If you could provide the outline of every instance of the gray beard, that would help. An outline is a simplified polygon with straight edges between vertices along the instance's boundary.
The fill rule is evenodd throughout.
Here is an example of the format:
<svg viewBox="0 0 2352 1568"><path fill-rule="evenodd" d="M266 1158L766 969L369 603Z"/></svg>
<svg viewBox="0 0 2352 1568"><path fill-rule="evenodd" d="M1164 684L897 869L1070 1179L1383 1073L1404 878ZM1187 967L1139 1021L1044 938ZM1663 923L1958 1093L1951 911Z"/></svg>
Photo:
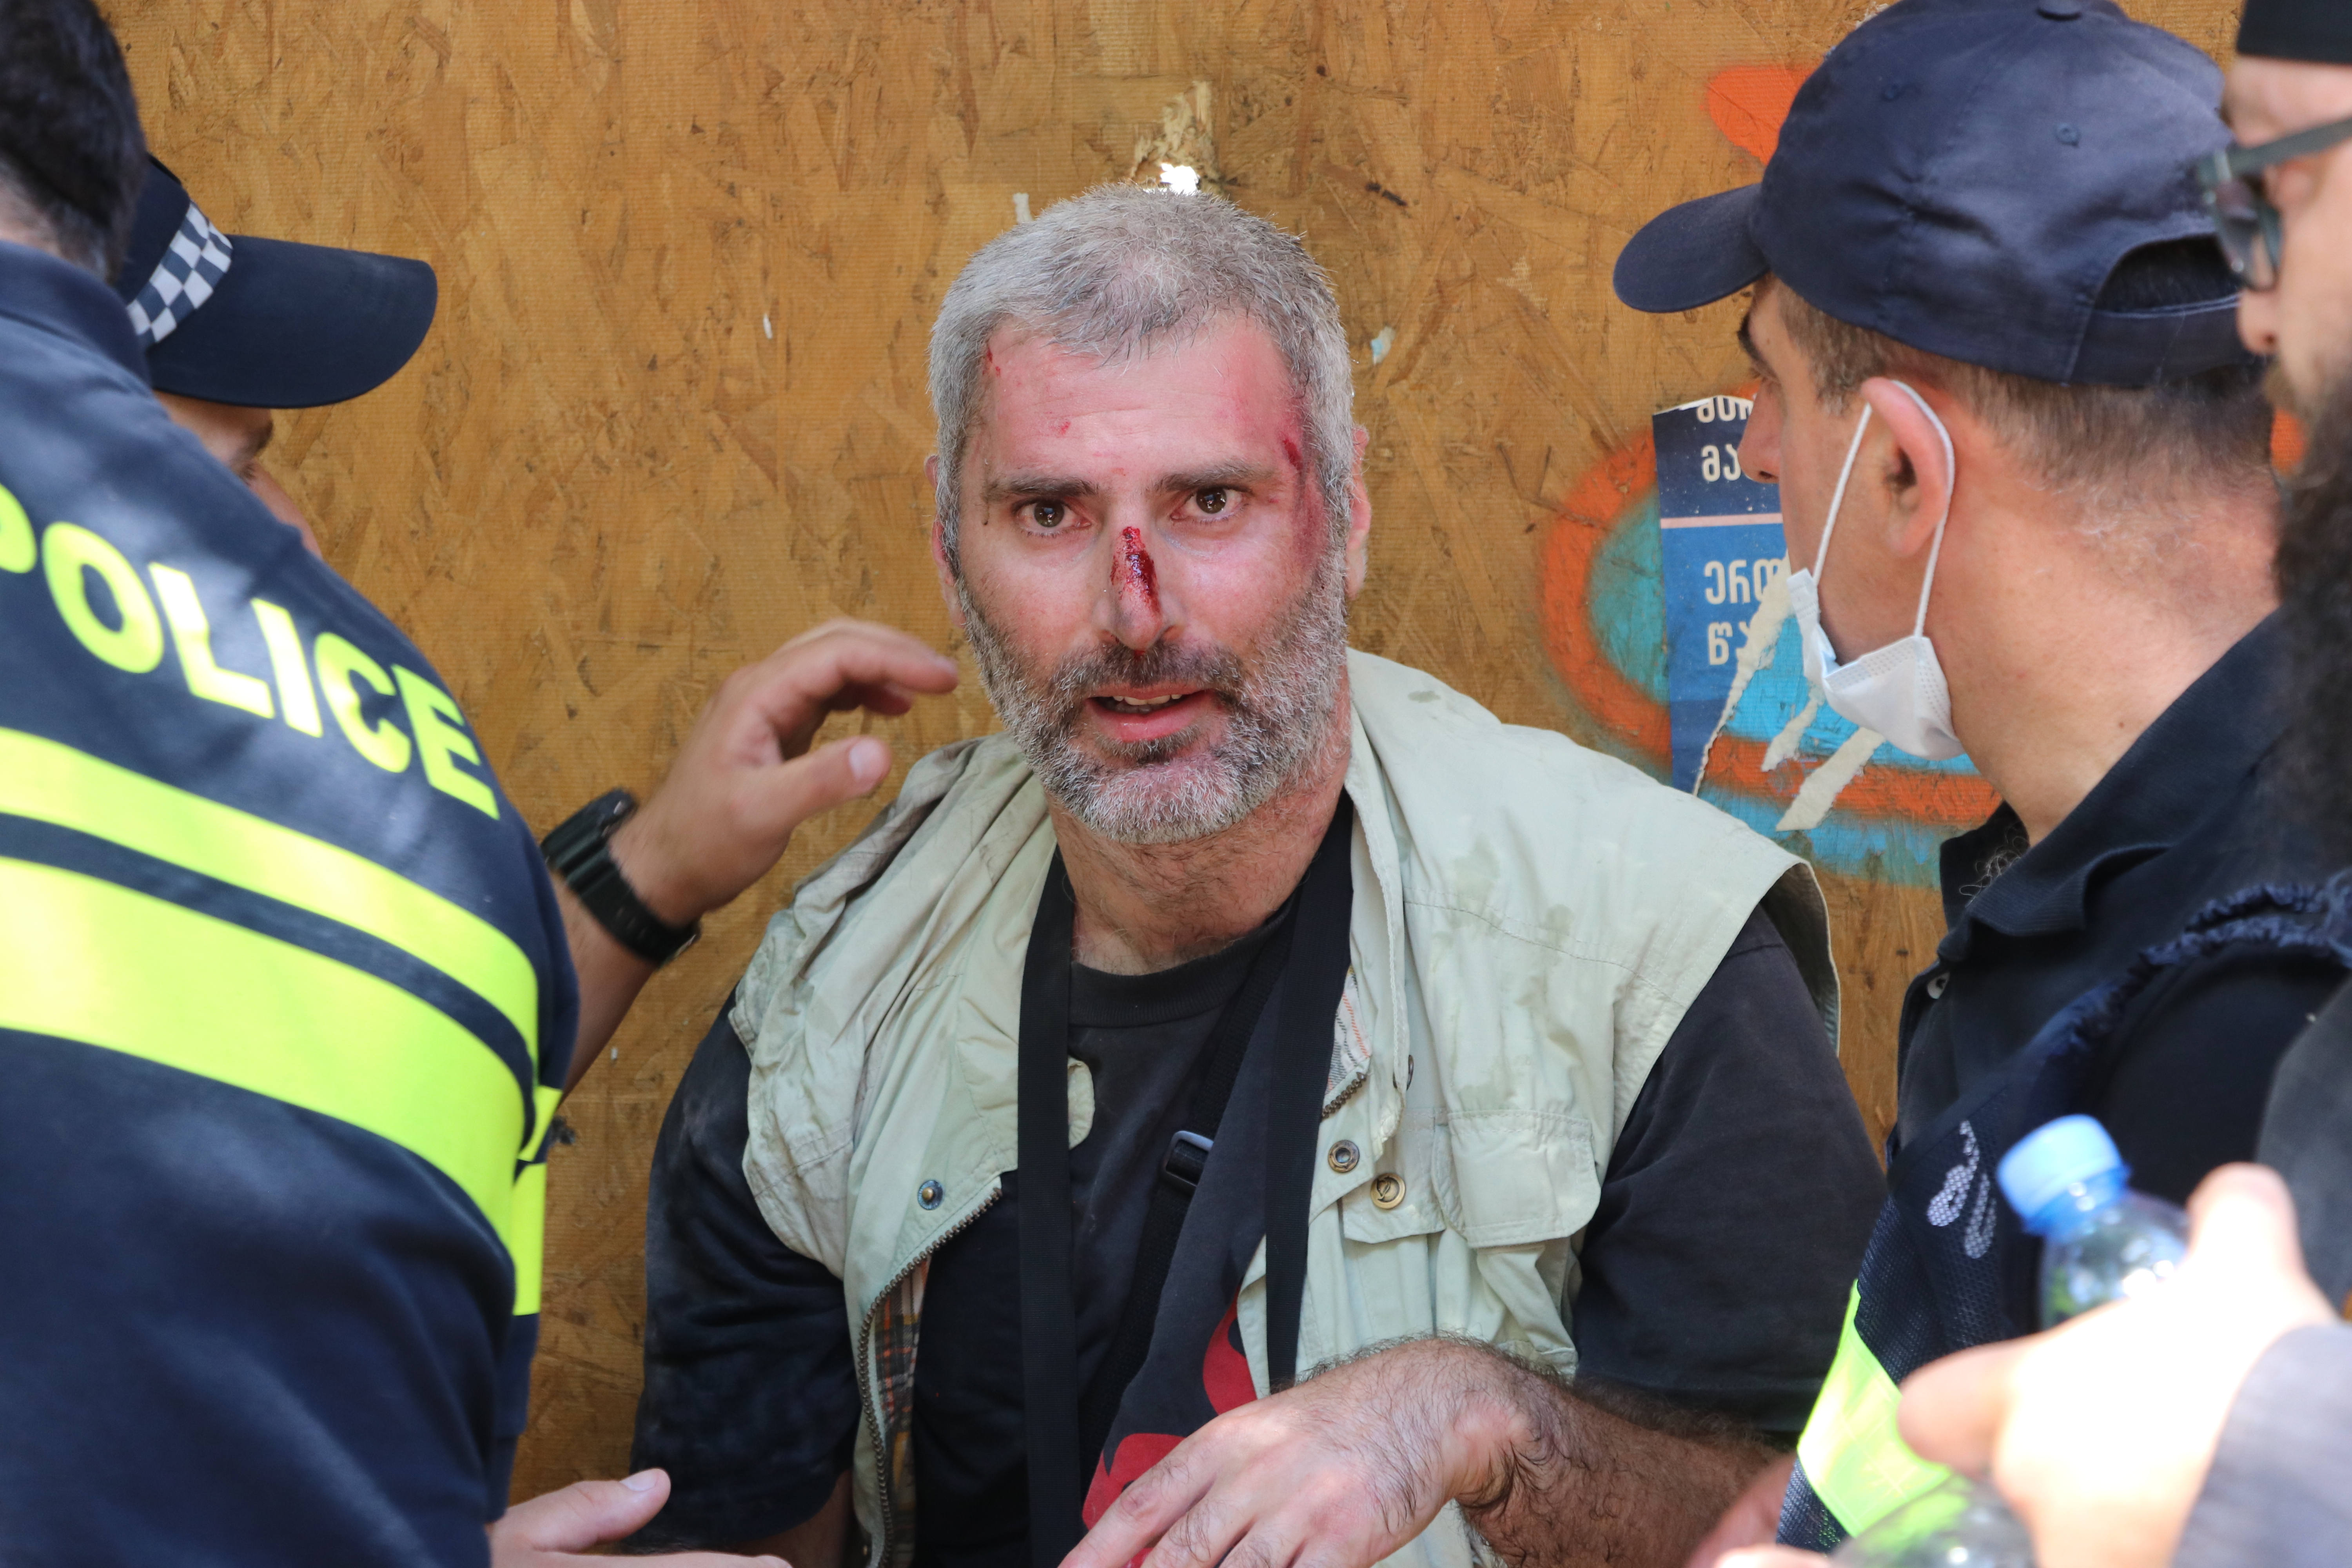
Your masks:
<svg viewBox="0 0 2352 1568"><path fill-rule="evenodd" d="M1328 554L1262 657L1252 666L1226 648L1157 643L1139 652L1117 644L1067 658L1042 678L1026 668L980 609L961 578L956 587L983 682L1001 721L1051 797L1094 832L1114 841L1144 845L1181 843L1210 837L1234 826L1291 784L1318 756L1337 718L1346 667L1347 619L1343 552ZM1193 739L1189 731L1160 742L1110 746L1111 761L1082 750L1075 737L1088 695L1108 686L1179 683L1208 690L1226 712L1225 734L1213 747L1184 752Z"/></svg>

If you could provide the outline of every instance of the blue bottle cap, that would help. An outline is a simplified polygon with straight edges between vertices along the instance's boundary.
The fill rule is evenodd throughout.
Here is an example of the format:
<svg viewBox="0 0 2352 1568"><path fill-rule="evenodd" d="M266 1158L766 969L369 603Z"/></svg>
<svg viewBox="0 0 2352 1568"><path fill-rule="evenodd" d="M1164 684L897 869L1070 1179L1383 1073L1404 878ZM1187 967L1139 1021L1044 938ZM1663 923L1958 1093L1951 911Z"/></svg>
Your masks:
<svg viewBox="0 0 2352 1568"><path fill-rule="evenodd" d="M2096 1119L2079 1114L2062 1117L2042 1126L2019 1142L2000 1162L1997 1174L2003 1194L2032 1229L2036 1216L2073 1188L2110 1175L2119 1178L2129 1173L2109 1135Z"/></svg>

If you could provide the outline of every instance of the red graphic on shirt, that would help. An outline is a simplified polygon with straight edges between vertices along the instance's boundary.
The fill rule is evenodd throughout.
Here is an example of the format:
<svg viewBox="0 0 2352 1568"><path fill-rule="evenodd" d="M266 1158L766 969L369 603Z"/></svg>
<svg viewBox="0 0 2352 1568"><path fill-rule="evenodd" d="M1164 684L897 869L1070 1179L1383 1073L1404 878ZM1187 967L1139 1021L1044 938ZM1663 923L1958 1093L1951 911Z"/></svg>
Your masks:
<svg viewBox="0 0 2352 1568"><path fill-rule="evenodd" d="M1130 526L1121 529L1122 561L1128 581L1134 586L1147 608L1156 605L1156 571L1154 563L1145 546L1139 530Z"/></svg>
<svg viewBox="0 0 2352 1568"><path fill-rule="evenodd" d="M1202 1363L1202 1383L1212 1408L1220 1415L1257 1399L1255 1389L1237 1325L1237 1297L1213 1331Z"/></svg>
<svg viewBox="0 0 2352 1568"><path fill-rule="evenodd" d="M1237 1324L1237 1297L1212 1332L1202 1366L1202 1385L1211 1409L1218 1415L1257 1398ZM1180 1436L1139 1431L1119 1441L1108 1467L1099 1461L1081 1512L1085 1524L1091 1529L1126 1488L1161 1460L1183 1440Z"/></svg>

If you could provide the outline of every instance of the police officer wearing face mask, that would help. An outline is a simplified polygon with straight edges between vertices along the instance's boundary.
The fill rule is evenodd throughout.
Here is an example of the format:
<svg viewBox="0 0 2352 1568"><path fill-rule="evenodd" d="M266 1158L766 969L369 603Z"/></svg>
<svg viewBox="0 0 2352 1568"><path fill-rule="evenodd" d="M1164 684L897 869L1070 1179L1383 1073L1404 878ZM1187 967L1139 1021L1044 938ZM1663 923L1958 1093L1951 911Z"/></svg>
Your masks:
<svg viewBox="0 0 2352 1568"><path fill-rule="evenodd" d="M1888 1190L1834 1366L1783 1495L1764 1481L1703 1551L1771 1536L1823 1550L1939 1479L1895 1433L1895 1384L1930 1358L2035 1328L2032 1244L1990 1181L2005 1148L2049 1116L2084 1110L2106 1123L2143 1189L2179 1201L2216 1164L2252 1157L2273 1066L2342 972L2297 926L2298 886L2325 879L2325 860L2285 823L2276 767L2283 658L2271 573L2277 510L2262 369L2235 332L2235 288L2188 168L2226 141L2213 63L2104 0L1901 0L1854 30L1801 89L1762 183L1675 206L1640 231L1617 263L1617 293L1636 310L1684 311L1753 289L1740 337L1761 382L1742 463L1781 489L1807 673L1833 709L1922 758L1967 753L2004 801L1990 820L1943 847L1947 935L1905 998ZM2247 909L2200 915L2211 901L2249 889Z"/></svg>

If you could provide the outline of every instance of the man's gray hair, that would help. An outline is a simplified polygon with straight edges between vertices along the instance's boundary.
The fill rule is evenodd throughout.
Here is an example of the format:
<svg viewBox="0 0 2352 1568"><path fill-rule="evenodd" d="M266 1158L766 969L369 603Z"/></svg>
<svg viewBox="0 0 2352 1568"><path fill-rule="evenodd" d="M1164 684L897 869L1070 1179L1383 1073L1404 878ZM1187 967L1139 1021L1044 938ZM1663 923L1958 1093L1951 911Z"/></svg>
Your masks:
<svg viewBox="0 0 2352 1568"><path fill-rule="evenodd" d="M1287 363L1304 427L1307 457L1335 541L1346 533L1354 462L1351 365L1329 279L1295 236L1220 197L1118 184L1098 186L1006 231L973 256L947 292L929 342L929 389L939 429L938 515L950 567L960 572L958 540L961 471L971 424L982 397L982 374L990 340L1008 325L1039 333L1058 347L1113 363L1231 319L1251 320L1265 331Z"/></svg>

